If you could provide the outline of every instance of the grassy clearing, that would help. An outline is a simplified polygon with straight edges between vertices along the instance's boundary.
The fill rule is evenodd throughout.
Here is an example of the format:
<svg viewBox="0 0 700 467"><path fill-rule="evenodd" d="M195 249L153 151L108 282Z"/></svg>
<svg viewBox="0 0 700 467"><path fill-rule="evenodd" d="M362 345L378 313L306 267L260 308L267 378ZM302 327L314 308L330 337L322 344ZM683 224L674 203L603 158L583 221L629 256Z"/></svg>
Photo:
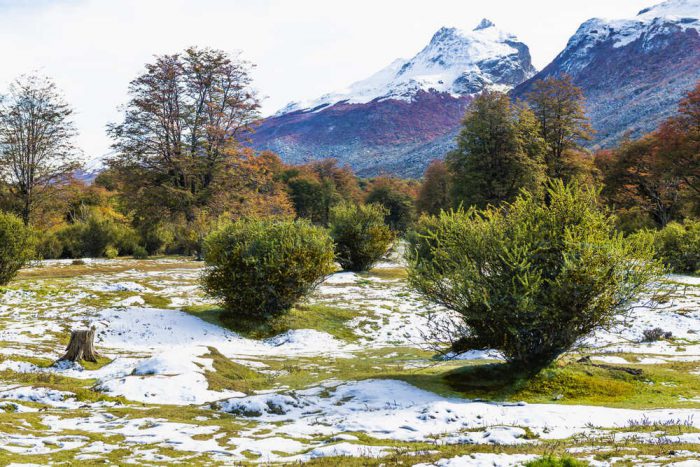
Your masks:
<svg viewBox="0 0 700 467"><path fill-rule="evenodd" d="M441 365L422 370L410 375L396 375L396 377L422 388L442 394L499 401L525 401L531 403L546 403L575 404L640 409L665 408L700 408L700 375L692 373L698 369L698 363L680 362L658 365L595 366L570 361L560 363L544 370L532 378L512 378L512 371L505 364L463 364L450 370ZM620 368L642 369L641 375L633 375Z"/></svg>
<svg viewBox="0 0 700 467"><path fill-rule="evenodd" d="M303 304L289 310L286 314L277 316L266 322L241 318L226 318L222 309L208 305L184 307L182 310L206 321L232 330L246 337L254 339L261 339L271 337L290 330L301 329L313 329L330 334L340 339L351 342L357 340L358 336L346 324L358 315L356 311L320 304Z"/></svg>
<svg viewBox="0 0 700 467"><path fill-rule="evenodd" d="M188 257L155 257L145 260L135 260L127 258L116 259L108 262L102 261L95 263L74 264L31 267L20 270L15 280L17 282L27 279L35 280L40 279L50 279L74 277L99 274L114 274L132 270L142 272L161 271L177 269L198 269L203 267L203 263L195 261Z"/></svg>

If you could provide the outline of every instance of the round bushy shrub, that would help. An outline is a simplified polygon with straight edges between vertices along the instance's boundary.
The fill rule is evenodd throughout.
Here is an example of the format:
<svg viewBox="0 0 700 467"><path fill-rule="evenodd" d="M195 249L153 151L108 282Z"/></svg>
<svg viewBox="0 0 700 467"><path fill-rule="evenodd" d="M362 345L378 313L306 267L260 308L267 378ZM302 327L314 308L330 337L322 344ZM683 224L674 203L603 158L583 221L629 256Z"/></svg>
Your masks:
<svg viewBox="0 0 700 467"><path fill-rule="evenodd" d="M333 271L333 244L325 229L314 226L305 220L245 219L226 225L211 233L205 240L204 247L207 266L203 275L203 287L208 294L222 301L227 317L243 317L259 319L266 319L286 311L301 298L305 296L329 274Z"/></svg>
<svg viewBox="0 0 700 467"><path fill-rule="evenodd" d="M336 259L344 270L357 271L365 271L371 268L387 251L394 240L395 236L391 229L383 222L388 210L377 204L358 205L347 203L343 203L332 208L330 215L330 234L335 243Z"/></svg>
<svg viewBox="0 0 700 467"><path fill-rule="evenodd" d="M655 234L655 243L658 257L673 271L679 273L693 273L700 270L700 222L696 221L686 220L683 224L672 222Z"/></svg>
<svg viewBox="0 0 700 467"><path fill-rule="evenodd" d="M104 257L108 259L114 259L118 257L119 253L119 252L116 247L109 245L111 246L107 246L104 250Z"/></svg>
<svg viewBox="0 0 700 467"><path fill-rule="evenodd" d="M653 258L653 245L649 236L626 239L615 230L613 217L598 207L596 191L574 185L565 186L557 180L549 186L545 202L527 193L520 195L515 201L500 208L443 213L437 218L422 221L408 248L410 284L427 298L457 312L461 319L451 328L458 334L450 339L455 352L477 349L497 349L516 367L528 372L537 372L594 330L614 325L619 315L628 310L646 286L661 274L661 267Z"/></svg>
<svg viewBox="0 0 700 467"><path fill-rule="evenodd" d="M9 213L0 212L0 285L5 285L16 275L17 271L27 263L34 256L34 240L31 230L23 223L21 219L14 215Z"/></svg>
<svg viewBox="0 0 700 467"><path fill-rule="evenodd" d="M133 258L136 259L147 259L148 257L148 253L146 249L142 246L138 245L133 249Z"/></svg>

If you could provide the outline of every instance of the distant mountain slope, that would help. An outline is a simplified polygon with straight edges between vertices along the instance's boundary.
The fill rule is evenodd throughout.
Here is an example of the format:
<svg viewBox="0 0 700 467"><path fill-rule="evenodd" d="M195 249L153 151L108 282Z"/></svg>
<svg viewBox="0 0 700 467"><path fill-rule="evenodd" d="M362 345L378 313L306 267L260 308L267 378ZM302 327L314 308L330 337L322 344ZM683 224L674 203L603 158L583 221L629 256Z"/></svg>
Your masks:
<svg viewBox="0 0 700 467"><path fill-rule="evenodd" d="M359 174L368 175L390 172L405 176L420 176L431 159L442 156L452 145L461 119L472 96L486 88L508 90L534 75L536 71L532 66L528 47L512 35L502 31L488 20L483 20L473 31L464 31L454 28L442 28L434 34L429 44L410 60L397 60L368 79L358 82L339 92L328 94L309 102L290 104L271 117L264 120L253 136L253 145L260 149L269 149L279 153L286 162L297 163L327 157L334 157L352 166Z"/></svg>
<svg viewBox="0 0 700 467"><path fill-rule="evenodd" d="M546 67L529 80L516 87L511 94L515 97L524 98L536 80L565 73L571 75L575 84L582 88L586 97L588 113L597 132L591 145L606 147L614 145L629 131L635 137L652 130L664 119L675 112L679 100L700 78L700 0L671 0L641 11L635 18L614 20L592 19L584 22L570 39L565 49Z"/></svg>

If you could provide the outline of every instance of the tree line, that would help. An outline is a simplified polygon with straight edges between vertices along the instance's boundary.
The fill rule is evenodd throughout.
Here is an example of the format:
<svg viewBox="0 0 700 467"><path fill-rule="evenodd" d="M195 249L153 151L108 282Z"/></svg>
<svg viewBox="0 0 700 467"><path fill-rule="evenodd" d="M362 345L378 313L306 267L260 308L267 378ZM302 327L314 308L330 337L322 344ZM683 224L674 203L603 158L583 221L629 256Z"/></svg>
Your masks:
<svg viewBox="0 0 700 467"><path fill-rule="evenodd" d="M107 125L113 152L93 183L84 183L76 176L82 154L75 145L76 129L72 121L73 111L49 78L31 75L21 77L11 84L0 105L0 210L14 213L37 231L39 254L46 258L58 257L172 253L200 254L204 237L223 220L245 217L289 216L305 218L318 225L328 225L331 208L343 202L380 204L387 210L386 221L395 232L406 233L421 214L433 214L462 206L483 208L513 201L523 190L542 194L547 180L576 181L601 188L604 201L617 213L618 227L627 234L643 228L663 228L670 222L693 218L700 208L700 163L698 159L699 86L680 102L678 113L650 134L636 140L626 139L616 148L590 152L583 145L593 131L586 116L583 92L566 76L538 81L524 101L513 102L507 94L487 90L475 97L464 118L454 150L429 164L422 181L383 176L363 180L331 159L295 166L286 165L273 152L252 150L246 143L259 118L260 100L251 87L250 64L219 50L191 47L178 54L156 56L129 85L129 99L123 107L121 121Z"/></svg>

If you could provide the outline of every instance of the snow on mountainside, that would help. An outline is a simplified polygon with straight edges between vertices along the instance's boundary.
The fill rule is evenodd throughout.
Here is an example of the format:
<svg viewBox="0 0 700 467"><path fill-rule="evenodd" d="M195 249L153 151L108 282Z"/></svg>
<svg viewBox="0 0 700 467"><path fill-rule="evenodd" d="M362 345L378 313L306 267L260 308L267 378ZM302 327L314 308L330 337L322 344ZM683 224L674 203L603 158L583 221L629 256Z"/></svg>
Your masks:
<svg viewBox="0 0 700 467"><path fill-rule="evenodd" d="M264 120L252 137L254 148L275 150L286 162L301 163L325 157L335 157L342 163L348 163L362 175L375 175L386 171L407 176L419 176L431 159L442 156L452 145L461 119L472 96L486 88L508 90L535 74L528 47L513 35L498 29L490 20L484 19L474 29L442 28L435 33L427 46L409 60L399 59L377 73L338 92L327 94L315 100L289 104L274 115Z"/></svg>
<svg viewBox="0 0 700 467"><path fill-rule="evenodd" d="M646 46L652 46L653 39L657 36L678 30L682 31L688 28L700 29L700 0L671 0L643 10L633 19L626 19L610 20L594 18L584 22L576 33L568 42L567 49L573 49L577 51L565 65L565 71L574 72L588 64L592 57L588 52L598 44L609 42L615 48L623 47L642 38L646 41Z"/></svg>
<svg viewBox="0 0 700 467"><path fill-rule="evenodd" d="M485 87L495 86L501 89L507 89L533 75L536 71L529 62L529 51L515 36L499 29L489 19L483 19L473 31L443 27L435 33L429 44L410 60L398 59L385 68L364 80L353 83L347 89L325 95L315 100L289 104L276 114L279 115L299 110L312 109L316 111L340 102L352 104L366 103L376 99L390 99L411 100L419 90L451 93L455 96L479 92ZM527 63L522 64L524 57Z"/></svg>
<svg viewBox="0 0 700 467"><path fill-rule="evenodd" d="M525 97L534 81L550 76L571 75L575 83L582 88L587 100L588 113L597 132L593 141L593 145L612 146L629 130L634 138L654 129L660 121L675 112L678 101L700 78L700 0L670 0L640 11L635 17L624 19L606 19L594 18L584 22L569 40L566 47L552 62L533 78L517 87L513 92L514 97Z"/></svg>

